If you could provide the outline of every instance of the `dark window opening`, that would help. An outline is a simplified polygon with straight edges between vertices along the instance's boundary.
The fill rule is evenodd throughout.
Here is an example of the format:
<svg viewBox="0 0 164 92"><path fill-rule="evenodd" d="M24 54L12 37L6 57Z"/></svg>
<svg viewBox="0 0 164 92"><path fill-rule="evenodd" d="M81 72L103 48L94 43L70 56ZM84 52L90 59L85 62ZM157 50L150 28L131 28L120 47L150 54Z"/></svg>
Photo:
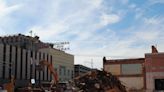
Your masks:
<svg viewBox="0 0 164 92"><path fill-rule="evenodd" d="M5 68L6 64L5 62L6 60L6 45L4 45L3 50L3 74L2 78L5 79L5 70L6 66Z"/></svg>
<svg viewBox="0 0 164 92"><path fill-rule="evenodd" d="M47 81L49 78L48 71L48 67L46 67L47 69L47 75L46 73L47 77ZM47 62L49 62L49 55L47 53Z"/></svg>
<svg viewBox="0 0 164 92"><path fill-rule="evenodd" d="M33 57L32 59L33 55L33 52L31 50L30 60L31 64L30 65L30 79L34 78L33 77L33 70L32 72L33 68L32 66L33 62Z"/></svg>
<svg viewBox="0 0 164 92"><path fill-rule="evenodd" d="M16 47L15 60L15 78L17 78L17 57L18 51L18 47Z"/></svg>
<svg viewBox="0 0 164 92"><path fill-rule="evenodd" d="M35 50L35 59L37 59L37 52Z"/></svg>
<svg viewBox="0 0 164 92"><path fill-rule="evenodd" d="M12 46L10 44L10 46L9 59L9 78L11 78L11 72L13 67L11 66L13 66L12 59Z"/></svg>
<svg viewBox="0 0 164 92"><path fill-rule="evenodd" d="M20 79L23 79L22 76L23 73L22 72L23 60L22 62L23 58L23 54L22 56L23 52L23 49L21 49L21 53L20 56L21 54L20 59L20 66L21 64L20 69Z"/></svg>
<svg viewBox="0 0 164 92"><path fill-rule="evenodd" d="M52 54L50 58L51 63L52 65Z"/></svg>
<svg viewBox="0 0 164 92"><path fill-rule="evenodd" d="M164 79L155 79L155 90L164 90Z"/></svg>
<svg viewBox="0 0 164 92"><path fill-rule="evenodd" d="M44 73L45 75L45 67L44 67L42 75L43 76L43 80L45 80ZM43 60L45 60L45 53L43 53Z"/></svg>
<svg viewBox="0 0 164 92"><path fill-rule="evenodd" d="M45 59L45 53L43 53L43 59Z"/></svg>
<svg viewBox="0 0 164 92"><path fill-rule="evenodd" d="M52 64L52 56L51 54L50 58L51 66ZM50 80L52 80L52 76L50 74Z"/></svg>
<svg viewBox="0 0 164 92"><path fill-rule="evenodd" d="M37 61L37 51L35 51L35 58ZM37 76L36 69L36 64L35 67L35 80L36 78L36 74Z"/></svg>
<svg viewBox="0 0 164 92"><path fill-rule="evenodd" d="M28 79L27 76L27 70L28 62L27 64L28 58L28 52L26 50L25 61L25 66L26 64L25 69L25 76L26 78L24 79Z"/></svg>
<svg viewBox="0 0 164 92"><path fill-rule="evenodd" d="M39 82L40 84L41 76L41 71L39 71ZM39 63L41 59L41 52L39 52Z"/></svg>
<svg viewBox="0 0 164 92"><path fill-rule="evenodd" d="M39 52L39 60L41 60L41 52Z"/></svg>
<svg viewBox="0 0 164 92"><path fill-rule="evenodd" d="M31 59L33 56L33 52L31 50Z"/></svg>

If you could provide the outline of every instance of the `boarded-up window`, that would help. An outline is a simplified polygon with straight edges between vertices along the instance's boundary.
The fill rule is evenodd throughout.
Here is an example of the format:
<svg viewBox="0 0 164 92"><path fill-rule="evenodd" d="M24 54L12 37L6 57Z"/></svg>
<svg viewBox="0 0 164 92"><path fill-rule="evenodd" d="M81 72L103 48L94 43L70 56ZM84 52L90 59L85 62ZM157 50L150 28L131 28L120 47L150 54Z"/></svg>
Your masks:
<svg viewBox="0 0 164 92"><path fill-rule="evenodd" d="M122 67L121 71L122 69L122 75L126 75L137 74L142 74L142 65L140 64L122 64L121 69Z"/></svg>
<svg viewBox="0 0 164 92"><path fill-rule="evenodd" d="M120 64L115 64L113 65L105 65L105 71L110 72L114 75L120 75Z"/></svg>

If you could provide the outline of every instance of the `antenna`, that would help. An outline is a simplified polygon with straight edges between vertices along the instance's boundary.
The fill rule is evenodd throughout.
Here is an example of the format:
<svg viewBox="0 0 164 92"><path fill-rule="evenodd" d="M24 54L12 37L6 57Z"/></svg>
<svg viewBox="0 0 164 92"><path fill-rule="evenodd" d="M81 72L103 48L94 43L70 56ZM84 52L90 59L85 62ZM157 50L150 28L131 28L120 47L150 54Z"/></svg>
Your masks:
<svg viewBox="0 0 164 92"><path fill-rule="evenodd" d="M32 32L32 30L29 32L31 36L32 37L33 30Z"/></svg>
<svg viewBox="0 0 164 92"><path fill-rule="evenodd" d="M155 44L156 49L157 48L157 44Z"/></svg>
<svg viewBox="0 0 164 92"><path fill-rule="evenodd" d="M93 70L93 59L91 59L91 67Z"/></svg>
<svg viewBox="0 0 164 92"><path fill-rule="evenodd" d="M69 46L70 42L65 41L63 42L55 42L54 44L54 48L58 49L59 50L66 51L64 50L69 50L70 49Z"/></svg>

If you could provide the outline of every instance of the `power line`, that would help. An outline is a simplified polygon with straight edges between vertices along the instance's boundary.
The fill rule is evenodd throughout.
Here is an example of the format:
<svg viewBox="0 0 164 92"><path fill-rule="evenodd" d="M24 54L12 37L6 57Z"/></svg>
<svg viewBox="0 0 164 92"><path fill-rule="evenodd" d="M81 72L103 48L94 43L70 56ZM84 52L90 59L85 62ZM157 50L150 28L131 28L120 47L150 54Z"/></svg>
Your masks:
<svg viewBox="0 0 164 92"><path fill-rule="evenodd" d="M74 56L81 57L110 57L123 58L130 58L134 56L119 56L107 55L99 55L89 54L91 55L83 54L73 54Z"/></svg>

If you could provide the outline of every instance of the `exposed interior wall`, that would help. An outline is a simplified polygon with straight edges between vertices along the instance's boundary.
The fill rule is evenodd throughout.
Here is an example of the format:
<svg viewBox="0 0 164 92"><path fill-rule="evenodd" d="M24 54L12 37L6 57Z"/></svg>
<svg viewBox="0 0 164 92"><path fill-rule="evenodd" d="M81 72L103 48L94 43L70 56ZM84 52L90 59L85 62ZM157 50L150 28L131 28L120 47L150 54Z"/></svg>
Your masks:
<svg viewBox="0 0 164 92"><path fill-rule="evenodd" d="M121 67L121 71L122 75L129 75L138 74L142 74L142 64L122 64Z"/></svg>
<svg viewBox="0 0 164 92"><path fill-rule="evenodd" d="M121 73L120 64L116 64L112 65L105 65L104 70L105 68L105 71L112 73L114 75L120 75Z"/></svg>
<svg viewBox="0 0 164 92"><path fill-rule="evenodd" d="M144 81L143 77L119 77L120 81L128 88L126 89L140 89L144 88Z"/></svg>

